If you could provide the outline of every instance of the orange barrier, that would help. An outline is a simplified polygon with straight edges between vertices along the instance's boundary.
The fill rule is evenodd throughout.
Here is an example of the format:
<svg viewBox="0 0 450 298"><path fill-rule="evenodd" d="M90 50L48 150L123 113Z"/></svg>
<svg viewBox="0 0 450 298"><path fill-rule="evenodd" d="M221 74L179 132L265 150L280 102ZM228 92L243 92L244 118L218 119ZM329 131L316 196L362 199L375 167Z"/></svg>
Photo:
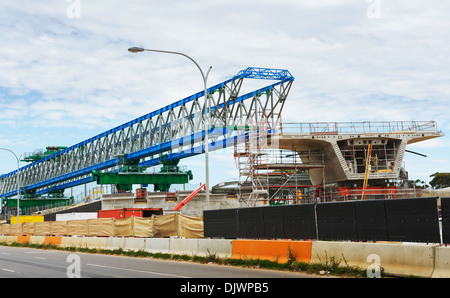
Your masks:
<svg viewBox="0 0 450 298"><path fill-rule="evenodd" d="M18 236L17 241L17 243L29 243L30 240L30 236Z"/></svg>
<svg viewBox="0 0 450 298"><path fill-rule="evenodd" d="M262 259L274 261L281 263L285 263L290 259L289 254L295 257L296 261L308 263L311 259L311 251L312 245L310 241L300 241L278 240L233 240L232 257L230 258L239 259Z"/></svg>
<svg viewBox="0 0 450 298"><path fill-rule="evenodd" d="M44 244L49 245L60 245L62 240L62 237L52 236L45 236Z"/></svg>

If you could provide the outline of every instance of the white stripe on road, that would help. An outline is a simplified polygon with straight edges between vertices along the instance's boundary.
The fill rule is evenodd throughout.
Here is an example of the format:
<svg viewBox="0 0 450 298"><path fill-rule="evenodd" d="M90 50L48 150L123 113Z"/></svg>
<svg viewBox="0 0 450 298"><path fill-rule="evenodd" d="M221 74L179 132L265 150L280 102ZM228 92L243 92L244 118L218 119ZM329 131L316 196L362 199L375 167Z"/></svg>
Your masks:
<svg viewBox="0 0 450 298"><path fill-rule="evenodd" d="M9 269L3 268L2 269L2 270L10 272L15 273L15 271Z"/></svg>
<svg viewBox="0 0 450 298"><path fill-rule="evenodd" d="M168 276L176 277L181 278L189 278L189 277L178 275L162 273L158 272L146 271L132 269L115 267L108 266L95 264L87 264L85 265L92 266L106 268L122 270L128 271L132 271L136 272L152 274Z"/></svg>

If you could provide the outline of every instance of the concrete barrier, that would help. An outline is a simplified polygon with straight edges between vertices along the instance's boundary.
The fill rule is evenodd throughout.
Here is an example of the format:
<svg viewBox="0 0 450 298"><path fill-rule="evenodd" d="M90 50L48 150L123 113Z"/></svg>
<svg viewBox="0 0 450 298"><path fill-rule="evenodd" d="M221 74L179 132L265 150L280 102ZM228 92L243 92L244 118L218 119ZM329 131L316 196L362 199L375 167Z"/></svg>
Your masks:
<svg viewBox="0 0 450 298"><path fill-rule="evenodd" d="M117 237L108 237L107 240L106 245L106 249L112 250L123 249L124 249L125 245L125 239L127 238Z"/></svg>
<svg viewBox="0 0 450 298"><path fill-rule="evenodd" d="M198 239L184 239L170 238L169 251L169 253L179 255L188 255L192 256L197 254L198 252Z"/></svg>
<svg viewBox="0 0 450 298"><path fill-rule="evenodd" d="M363 269L378 265L382 267L385 273L400 276L412 276L442 278L450 278L450 247L446 247L416 243L375 243L320 241L255 240L200 239L166 238L132 238L110 237L66 237L44 236L0 236L0 242L12 243L51 244L69 247L81 247L107 249L141 250L153 253L168 253L182 255L196 255L203 256L214 255L225 258L256 259L263 259L281 262L287 262L290 253L297 261L315 263L325 263L338 262L340 266L356 266Z"/></svg>
<svg viewBox="0 0 450 298"><path fill-rule="evenodd" d="M229 258L232 256L233 248L233 240L225 239L198 239L198 256L204 256L215 255L220 258Z"/></svg>
<svg viewBox="0 0 450 298"><path fill-rule="evenodd" d="M8 243L8 244L12 243L17 242L17 238L19 237L16 236L0 236L0 242Z"/></svg>
<svg viewBox="0 0 450 298"><path fill-rule="evenodd" d="M107 245L107 237L82 237L81 243L81 247L85 247L91 249L106 249Z"/></svg>
<svg viewBox="0 0 450 298"><path fill-rule="evenodd" d="M432 276L434 278L450 278L450 247L436 247L435 256L435 267Z"/></svg>
<svg viewBox="0 0 450 298"><path fill-rule="evenodd" d="M44 240L44 244L47 245L57 245L57 246L61 245L62 239L62 237L54 236L45 236Z"/></svg>
<svg viewBox="0 0 450 298"><path fill-rule="evenodd" d="M144 250L150 253L169 253L170 243L170 239L168 238L147 238L145 242L145 246Z"/></svg>
<svg viewBox="0 0 450 298"><path fill-rule="evenodd" d="M31 236L18 236L17 241L17 243L29 243L30 239Z"/></svg>
<svg viewBox="0 0 450 298"><path fill-rule="evenodd" d="M288 261L291 255L293 257L298 261L308 263L311 258L311 242L309 241L268 240L233 240L233 249L232 258L241 259L264 259L284 263Z"/></svg>
<svg viewBox="0 0 450 298"><path fill-rule="evenodd" d="M385 273L401 276L408 276L431 277L434 267L434 257L435 245L415 244L414 245L402 244L372 243L350 242L312 241L311 262L320 263L328 262L328 265L334 259L335 263L340 261L340 266L356 266L365 269L379 265L383 268Z"/></svg>
<svg viewBox="0 0 450 298"><path fill-rule="evenodd" d="M82 245L82 238L84 237L72 237L68 236L66 237L62 237L61 244L61 246L66 247L81 247Z"/></svg>
<svg viewBox="0 0 450 298"><path fill-rule="evenodd" d="M137 251L144 250L145 248L145 242L146 238L125 238L124 250L130 250Z"/></svg>
<svg viewBox="0 0 450 298"><path fill-rule="evenodd" d="M45 236L30 236L29 244L30 242L30 244L43 245L45 241Z"/></svg>

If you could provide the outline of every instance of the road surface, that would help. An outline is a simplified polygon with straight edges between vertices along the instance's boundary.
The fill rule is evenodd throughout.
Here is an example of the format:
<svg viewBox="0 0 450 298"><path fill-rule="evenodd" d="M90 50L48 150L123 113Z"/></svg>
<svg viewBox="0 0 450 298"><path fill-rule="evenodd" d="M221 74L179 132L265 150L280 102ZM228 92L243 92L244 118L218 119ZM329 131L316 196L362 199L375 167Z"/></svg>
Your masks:
<svg viewBox="0 0 450 298"><path fill-rule="evenodd" d="M146 258L139 258L80 253L74 253L66 251L44 250L19 247L0 246L0 278L64 278L69 277L92 278L206 278L305 278L312 277L306 274L258 269L252 269L218 265L166 260L158 260Z"/></svg>

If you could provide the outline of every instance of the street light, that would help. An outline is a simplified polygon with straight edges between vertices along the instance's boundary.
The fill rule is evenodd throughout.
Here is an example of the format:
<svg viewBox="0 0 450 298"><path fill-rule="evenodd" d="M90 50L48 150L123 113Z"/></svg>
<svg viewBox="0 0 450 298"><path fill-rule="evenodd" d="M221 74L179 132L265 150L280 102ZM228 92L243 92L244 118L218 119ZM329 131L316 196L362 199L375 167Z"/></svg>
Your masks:
<svg viewBox="0 0 450 298"><path fill-rule="evenodd" d="M15 153L9 149L4 148L0 148L0 150L8 151L13 154L17 161L17 179L16 177L17 183L17 224L19 224L19 212L20 194L20 189L19 172L20 165L19 163L19 159Z"/></svg>
<svg viewBox="0 0 450 298"><path fill-rule="evenodd" d="M127 50L132 53L138 53L146 51L174 54L184 56L190 60L196 65L200 72L203 80L204 88L204 98L206 105L207 109L206 118L205 141L205 171L206 179L205 183L206 193L206 209L210 209L210 204L209 181L209 148L208 144L209 142L208 138L209 132L208 133L210 121L209 123L210 102L207 95L207 79L212 66L210 66L205 76L203 71L199 65L194 59L187 55L183 53L171 51L159 50L151 49L147 49L139 47L132 47Z"/></svg>

